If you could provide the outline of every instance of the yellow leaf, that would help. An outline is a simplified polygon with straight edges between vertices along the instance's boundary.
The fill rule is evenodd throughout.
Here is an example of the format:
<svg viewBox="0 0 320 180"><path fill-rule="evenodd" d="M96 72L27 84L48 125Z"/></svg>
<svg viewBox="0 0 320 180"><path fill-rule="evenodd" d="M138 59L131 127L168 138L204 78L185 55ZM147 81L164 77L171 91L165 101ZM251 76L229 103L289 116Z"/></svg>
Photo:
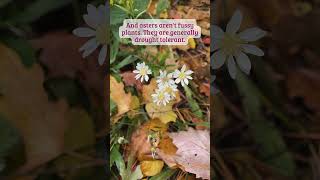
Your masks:
<svg viewBox="0 0 320 180"><path fill-rule="evenodd" d="M132 96L131 104L130 105L130 109L134 110L135 109L139 108L140 104L139 98L136 96Z"/></svg>
<svg viewBox="0 0 320 180"><path fill-rule="evenodd" d="M168 104L165 106L159 106L156 104L152 103L148 103L147 105L146 103L146 110L149 116L154 119L155 118L159 118L162 123L175 122L177 117L177 115L173 112L172 108L172 104Z"/></svg>
<svg viewBox="0 0 320 180"><path fill-rule="evenodd" d="M196 43L194 39L193 38L189 38L188 40L188 44L191 49L195 49L196 47Z"/></svg>
<svg viewBox="0 0 320 180"><path fill-rule="evenodd" d="M131 93L126 93L124 89L124 86L122 82L117 82L117 80L112 76L110 76L110 98L115 102L117 106L118 112L116 116L119 116L129 111L130 110L130 106L132 101L132 97Z"/></svg>
<svg viewBox="0 0 320 180"><path fill-rule="evenodd" d="M142 161L141 164L141 170L143 174L143 175L148 176L154 176L161 172L162 169L164 165L164 162L160 160L152 160L150 161Z"/></svg>

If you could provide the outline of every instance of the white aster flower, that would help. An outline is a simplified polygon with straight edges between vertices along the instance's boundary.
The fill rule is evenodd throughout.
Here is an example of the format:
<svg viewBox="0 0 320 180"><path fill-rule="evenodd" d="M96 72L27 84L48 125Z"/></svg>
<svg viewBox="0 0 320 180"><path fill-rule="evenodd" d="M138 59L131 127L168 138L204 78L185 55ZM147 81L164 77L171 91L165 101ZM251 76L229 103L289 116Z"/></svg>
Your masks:
<svg viewBox="0 0 320 180"><path fill-rule="evenodd" d="M182 86L188 85L189 81L193 79L191 76L191 74L194 72L191 70L187 70L186 72L186 67L184 64L182 68L180 69L182 70L175 70L173 75L175 79L175 83L181 83Z"/></svg>
<svg viewBox="0 0 320 180"><path fill-rule="evenodd" d="M168 94L170 93L165 92L163 88L158 88L160 89L156 89L155 94L153 94L151 95L154 103L155 103L159 106L161 105L165 106L171 99L170 95Z"/></svg>
<svg viewBox="0 0 320 180"><path fill-rule="evenodd" d="M244 73L249 74L251 69L251 63L249 58L245 53L252 54L258 56L262 56L265 54L261 49L254 45L248 44L265 36L267 32L256 27L247 29L239 33L237 33L240 27L242 20L242 14L238 9L233 15L226 27L226 33L219 27L213 24L212 31L212 42L212 51L216 51L211 57L211 64L213 69L217 69L221 67L227 59L227 65L230 76L235 80L237 69L235 59L241 71L246 72Z"/></svg>
<svg viewBox="0 0 320 180"><path fill-rule="evenodd" d="M95 51L100 45L102 47L100 51L98 61L101 66L104 62L106 58L107 52L108 35L107 22L107 17L106 6L102 5L100 5L97 9L94 5L88 4L87 8L88 14L83 15L83 18L86 23L89 27L80 27L72 31L74 32L72 33L79 37L90 37L91 39L86 42L79 50L79 51L83 51L83 55L82 53L83 58L85 58Z"/></svg>
<svg viewBox="0 0 320 180"><path fill-rule="evenodd" d="M171 78L173 78L173 73L167 73L167 71L164 71L160 70L160 74L157 78L157 79L156 83L157 82L159 87L164 86L175 84L175 81Z"/></svg>
<svg viewBox="0 0 320 180"><path fill-rule="evenodd" d="M137 80L140 78L141 78L141 82L143 82L144 79L147 82L149 80L149 76L147 75L151 74L152 74L152 73L148 66L144 64L146 63L144 62L142 63L138 63L136 67L136 68L137 69L132 72L138 75L135 76L136 81Z"/></svg>
<svg viewBox="0 0 320 180"><path fill-rule="evenodd" d="M170 100L174 99L176 96L176 92L178 91L177 86L176 84L167 84L161 87L162 90L170 95Z"/></svg>
<svg viewBox="0 0 320 180"><path fill-rule="evenodd" d="M118 144L122 144L127 143L127 140L122 136L117 139Z"/></svg>

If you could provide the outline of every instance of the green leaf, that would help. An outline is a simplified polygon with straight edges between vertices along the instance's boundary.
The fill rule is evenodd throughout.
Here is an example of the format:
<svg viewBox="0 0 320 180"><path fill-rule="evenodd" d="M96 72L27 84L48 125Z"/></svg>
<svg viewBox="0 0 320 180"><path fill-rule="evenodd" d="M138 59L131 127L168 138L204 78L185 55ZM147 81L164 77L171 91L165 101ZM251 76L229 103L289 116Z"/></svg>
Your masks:
<svg viewBox="0 0 320 180"><path fill-rule="evenodd" d="M150 177L150 180L161 180L168 179L175 174L177 170L175 169L171 169L167 168L169 169L164 170L160 173L155 176L154 175L151 179Z"/></svg>
<svg viewBox="0 0 320 180"><path fill-rule="evenodd" d="M50 97L55 100L61 98L66 98L68 102L71 106L73 106L77 104L81 104L87 107L89 103L89 100L84 89L82 87L78 82L72 79L66 78L56 78L54 79L50 79L46 81L45 80L44 86L49 93Z"/></svg>
<svg viewBox="0 0 320 180"><path fill-rule="evenodd" d="M117 55L119 51L119 41L115 38L112 44L111 45L110 60L110 64L112 64L116 59Z"/></svg>
<svg viewBox="0 0 320 180"><path fill-rule="evenodd" d="M168 9L170 6L170 1L168 0L159 0L157 4L156 13L158 17L162 11L163 13L163 11Z"/></svg>
<svg viewBox="0 0 320 180"><path fill-rule="evenodd" d="M117 106L115 102L110 98L110 112L112 113L116 112Z"/></svg>
<svg viewBox="0 0 320 180"><path fill-rule="evenodd" d="M295 174L295 164L291 154L288 150L286 145L281 135L278 130L275 126L272 121L266 119L262 112L262 103L260 91L254 85L242 72L238 71L237 76L237 85L240 93L243 97L242 103L247 115L247 119L249 120L249 127L254 138L259 148L259 152L261 159L272 166L277 172L287 176L293 177Z"/></svg>
<svg viewBox="0 0 320 180"><path fill-rule="evenodd" d="M120 152L119 151L119 145L115 145L111 150L110 155L110 167L112 167L113 163L115 163L120 174L122 178L123 177L125 176L125 163Z"/></svg>
<svg viewBox="0 0 320 180"><path fill-rule="evenodd" d="M1 142L0 149L0 159L6 156L7 154L10 149L11 148L19 142L19 136L18 132L9 122L6 118L1 115L0 116L0 144Z"/></svg>
<svg viewBox="0 0 320 180"><path fill-rule="evenodd" d="M183 86L186 93L186 96L190 107L192 112L197 116L195 117L201 118L199 119L203 119L203 114L199 105L193 97L192 92L188 86Z"/></svg>
<svg viewBox="0 0 320 180"><path fill-rule="evenodd" d="M4 7L5 6L13 0L1 0L0 3L0 8Z"/></svg>
<svg viewBox="0 0 320 180"><path fill-rule="evenodd" d="M129 56L128 56L125 58L118 64L114 67L117 71L118 70L125 66L134 62L139 58L136 57L131 55Z"/></svg>
<svg viewBox="0 0 320 180"><path fill-rule="evenodd" d="M147 9L148 6L150 2L150 0L135 0L133 4L133 9L135 14L139 14Z"/></svg>
<svg viewBox="0 0 320 180"><path fill-rule="evenodd" d="M32 3L27 7L26 6L25 10L18 14L16 16L9 20L11 22L20 24L21 23L25 23L25 24L33 22L37 20L42 16L48 13L67 5L73 1L71 0L62 0L64 1L58 0L36 0L36 1Z"/></svg>
<svg viewBox="0 0 320 180"><path fill-rule="evenodd" d="M142 179L143 177L142 171L141 170L140 165L138 165L135 170L130 176L129 180L133 180Z"/></svg>
<svg viewBox="0 0 320 180"><path fill-rule="evenodd" d="M111 25L122 24L124 19L126 19L128 16L126 12L124 10L119 7L115 5L110 7L110 23Z"/></svg>
<svg viewBox="0 0 320 180"><path fill-rule="evenodd" d="M0 41L1 41L9 47L16 51L20 57L20 60L21 58L23 64L27 67L31 67L36 61L35 51L32 47L30 43L26 39L10 36L5 35L0 37Z"/></svg>

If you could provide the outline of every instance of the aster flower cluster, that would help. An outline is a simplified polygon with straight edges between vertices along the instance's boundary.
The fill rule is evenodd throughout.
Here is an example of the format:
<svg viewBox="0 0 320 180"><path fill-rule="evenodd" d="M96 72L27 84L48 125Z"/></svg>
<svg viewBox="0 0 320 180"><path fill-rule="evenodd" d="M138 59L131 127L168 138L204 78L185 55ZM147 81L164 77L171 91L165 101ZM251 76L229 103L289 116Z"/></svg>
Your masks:
<svg viewBox="0 0 320 180"><path fill-rule="evenodd" d="M154 103L155 103L159 106L161 105L165 106L166 105L172 100L176 98L176 92L178 91L178 87L177 84L182 84L180 85L185 86L189 84L189 80L190 80L194 79L190 76L194 73L193 72L192 70L187 70L187 69L186 65L182 65L184 66L179 70L177 68L174 72L168 73L165 69L164 71L160 70L160 74L157 78L156 76L157 88L154 94L151 95ZM132 72L138 75L135 76L135 77L137 81L139 78L141 82L146 81L146 83L149 79L149 75L153 74L152 73L148 66L143 62L137 64L136 68L137 69Z"/></svg>

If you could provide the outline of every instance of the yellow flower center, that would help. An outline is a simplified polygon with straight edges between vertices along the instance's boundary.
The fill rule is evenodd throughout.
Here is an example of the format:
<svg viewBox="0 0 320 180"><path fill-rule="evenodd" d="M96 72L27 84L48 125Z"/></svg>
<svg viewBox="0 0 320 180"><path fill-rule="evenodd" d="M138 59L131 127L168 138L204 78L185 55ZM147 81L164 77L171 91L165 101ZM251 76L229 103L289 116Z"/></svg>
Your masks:
<svg viewBox="0 0 320 180"><path fill-rule="evenodd" d="M97 29L96 30L96 35L97 41L101 44L106 45L108 42L109 36L109 32L106 25L99 25Z"/></svg>
<svg viewBox="0 0 320 180"><path fill-rule="evenodd" d="M234 54L239 50L240 46L239 46L242 41L237 35L233 35L231 34L225 33L224 38L222 40L221 48L224 52L226 55L230 55Z"/></svg>
<svg viewBox="0 0 320 180"><path fill-rule="evenodd" d="M179 74L179 78L182 79L186 78L186 74L182 72Z"/></svg>
<svg viewBox="0 0 320 180"><path fill-rule="evenodd" d="M162 99L163 101L165 97L163 92L160 92L158 96L158 98L161 102Z"/></svg>
<svg viewBox="0 0 320 180"><path fill-rule="evenodd" d="M140 73L142 76L147 75L147 69L145 68L141 68L140 71Z"/></svg>

